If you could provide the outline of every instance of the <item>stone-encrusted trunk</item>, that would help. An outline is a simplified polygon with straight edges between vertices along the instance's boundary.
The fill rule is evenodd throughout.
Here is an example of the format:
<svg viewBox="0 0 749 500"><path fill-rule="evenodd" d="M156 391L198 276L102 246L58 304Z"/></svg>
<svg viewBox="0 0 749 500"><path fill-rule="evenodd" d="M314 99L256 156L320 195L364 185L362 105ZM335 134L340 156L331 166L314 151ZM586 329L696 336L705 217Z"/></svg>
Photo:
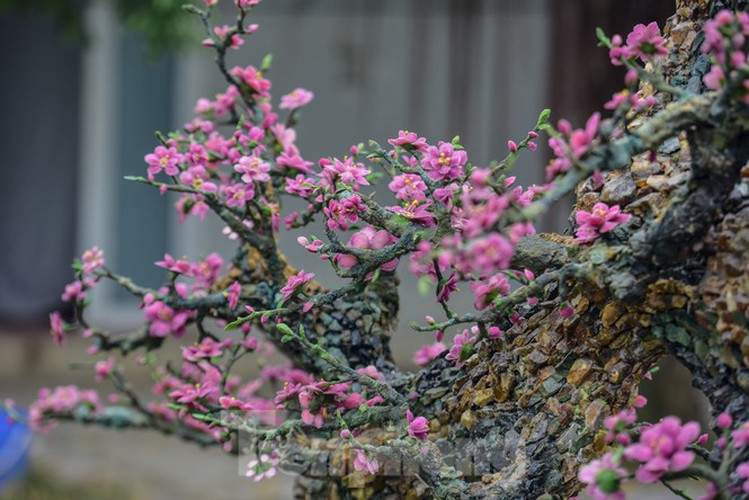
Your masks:
<svg viewBox="0 0 749 500"><path fill-rule="evenodd" d="M645 373L666 353L674 354L694 375L694 384L708 396L716 411L730 409L737 418L749 421L749 190L747 162L749 155L749 137L741 135L722 145L715 128L704 127L664 142L654 162L650 155L634 158L628 169L610 173L601 191L588 181L578 188L577 208L588 209L598 201L620 205L634 217L631 224L612 233L618 249L591 255L590 270L585 279L569 279L562 288L547 289L547 298L535 307L526 306L518 323L501 325L506 331L500 340L483 342L462 368L440 358L416 375L405 389L417 393L411 409L430 420L430 436L463 475L454 495L475 498L568 498L580 489L576 476L579 466L604 450L602 423L606 415L632 406ZM673 49L663 68L672 83L698 93L702 90L701 77L710 68L699 51L701 23L719 8L747 8L746 0L721 1L681 0L665 31ZM429 496L417 475L381 477L371 482L350 482L347 478L299 479L298 497L412 498ZM574 308L574 316L565 319L559 312L563 300ZM555 236L549 245L560 249L572 241ZM390 333L382 331L375 344L386 343ZM351 358L357 366L369 362L358 355ZM386 435L372 436L374 442L386 440ZM643 95L654 93L645 85ZM659 96L659 109L666 105Z"/></svg>

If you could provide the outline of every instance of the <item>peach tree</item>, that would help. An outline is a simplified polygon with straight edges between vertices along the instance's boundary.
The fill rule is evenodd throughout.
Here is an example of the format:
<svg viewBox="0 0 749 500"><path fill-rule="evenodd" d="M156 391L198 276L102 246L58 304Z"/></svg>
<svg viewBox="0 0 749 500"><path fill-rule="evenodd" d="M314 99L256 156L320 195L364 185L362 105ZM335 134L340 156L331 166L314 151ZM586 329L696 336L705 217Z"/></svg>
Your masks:
<svg viewBox="0 0 749 500"><path fill-rule="evenodd" d="M682 1L662 32L655 23L635 26L626 37L598 32L599 43L624 74L623 88L579 129L543 110L527 135L508 141L491 165L474 165L458 138L433 142L404 129L388 140L356 144L343 154L309 161L295 145L295 124L313 92L299 88L273 104L269 57L257 65L229 67L225 57L259 27L249 21L258 0L235 0L237 16L230 24L214 24L216 0L206 2L185 8L203 23L219 70L229 85L224 93L196 102L194 119L179 130L158 137L159 143L145 158L146 174L128 179L176 194L179 218L218 216L237 249L229 261L214 253L197 262L167 256L155 264L165 269L165 283L158 290L140 286L106 266L102 251L93 247L75 265L75 281L66 287L62 299L75 304L76 318L70 323L54 312L51 330L58 344L75 331L90 340L91 369L99 382L112 384L119 394L106 401L95 392L71 386L43 389L27 415L32 425L43 430L57 421L153 430L231 453L250 453L246 474L260 481L283 469L297 474L297 494L311 498L567 498L584 488L595 498L622 498L625 482L658 483L687 498L671 481L699 477L708 485L704 498L726 498L749 493L749 234L749 67L746 56L749 16L745 0ZM637 409L645 403L637 388L665 355L673 355L691 372L695 386L709 398L717 440L709 439L697 423L668 417L650 424L638 420ZM393 362L390 344L397 326L399 276L412 275L426 285L442 312L397 333L424 336L424 345L413 355L419 371L405 371ZM89 291L103 280L112 280L139 299L146 324L131 333L108 332L86 321ZM279 248L278 234L294 230L312 259L326 260L344 284L329 288L304 269L305 262L288 262ZM518 158L548 143L551 156L544 185L518 186L511 172ZM565 234L537 234L535 224L557 200L574 193L576 206ZM151 396L142 395L125 376L120 359L130 354L154 378ZM257 378L244 380L234 369L255 359L266 360ZM376 184L392 191L398 203L388 207L373 196ZM161 348L177 344L182 355L177 362L161 357ZM474 305L465 311L451 299L462 288ZM289 198L303 201L303 213L283 209ZM285 358L281 364L268 362L276 350Z"/></svg>

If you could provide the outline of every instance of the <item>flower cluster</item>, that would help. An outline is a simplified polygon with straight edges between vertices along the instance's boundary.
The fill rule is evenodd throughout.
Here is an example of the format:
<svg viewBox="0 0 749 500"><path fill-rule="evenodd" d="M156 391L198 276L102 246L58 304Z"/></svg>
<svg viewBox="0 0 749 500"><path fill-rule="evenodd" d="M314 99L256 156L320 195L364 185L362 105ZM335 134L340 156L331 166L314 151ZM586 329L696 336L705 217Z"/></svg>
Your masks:
<svg viewBox="0 0 749 500"><path fill-rule="evenodd" d="M656 57L668 55L668 50L665 39L661 36L659 27L656 22L652 22L647 25L641 24L636 25L627 37L625 43L621 36L617 35L612 38L612 44L613 46L610 50L610 56L612 64L617 65L621 65L624 60L638 58L644 62L649 61Z"/></svg>
<svg viewBox="0 0 749 500"><path fill-rule="evenodd" d="M705 54L709 54L712 58L713 64L710 71L704 77L704 83L707 88L713 90L720 90L728 87L730 91L736 92L742 101L749 103L749 78L746 78L747 62L745 51L745 44L746 38L749 33L749 12L733 12L726 10L722 10L712 19L706 22L704 28L705 40L701 48Z"/></svg>

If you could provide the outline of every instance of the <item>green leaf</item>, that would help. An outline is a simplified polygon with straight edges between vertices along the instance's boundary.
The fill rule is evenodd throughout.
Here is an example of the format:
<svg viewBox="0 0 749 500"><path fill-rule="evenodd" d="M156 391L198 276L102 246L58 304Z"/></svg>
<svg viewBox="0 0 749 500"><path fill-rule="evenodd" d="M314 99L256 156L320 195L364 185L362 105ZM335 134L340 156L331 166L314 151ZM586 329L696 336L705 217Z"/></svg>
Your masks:
<svg viewBox="0 0 749 500"><path fill-rule="evenodd" d="M283 323L279 323L275 326L278 330L278 331L285 335L289 335L294 336L294 333L292 329L287 325Z"/></svg>
<svg viewBox="0 0 749 500"><path fill-rule="evenodd" d="M420 295L425 296L429 294L432 283L428 276L423 276L418 280L418 284L417 284Z"/></svg>
<svg viewBox="0 0 749 500"><path fill-rule="evenodd" d="M234 330L243 324L251 318L251 316L244 316L246 317L242 317L238 318L234 321L227 324L224 328L225 331L230 331Z"/></svg>
<svg viewBox="0 0 749 500"><path fill-rule="evenodd" d="M397 214L392 217L391 222L396 225L404 229L410 224L410 220L406 217L402 215L398 214Z"/></svg>
<svg viewBox="0 0 749 500"><path fill-rule="evenodd" d="M381 273L381 269L379 267L375 272L370 281L370 283L375 283L378 279L379 278Z"/></svg>
<svg viewBox="0 0 749 500"><path fill-rule="evenodd" d="M287 343L293 340L294 340L295 336L292 334L287 334L282 336L281 341L283 343Z"/></svg>
<svg viewBox="0 0 749 500"><path fill-rule="evenodd" d="M460 137L461 136L457 135L452 139L451 143L455 146L460 144Z"/></svg>
<svg viewBox="0 0 749 500"><path fill-rule="evenodd" d="M620 488L621 478L617 472L609 469L604 469L595 476L596 483L603 493L614 493L618 492Z"/></svg>
<svg viewBox="0 0 749 500"><path fill-rule="evenodd" d="M546 108L539 114L536 126L536 129L540 129L540 127L547 123L551 114L551 110L547 108Z"/></svg>
<svg viewBox="0 0 749 500"><path fill-rule="evenodd" d="M261 65L261 72L265 72L269 70L272 64L273 60L273 55L269 53L263 59Z"/></svg>
<svg viewBox="0 0 749 500"><path fill-rule="evenodd" d="M180 7L184 10L184 11L198 15L202 15L205 13L204 12L195 6L190 4L185 4Z"/></svg>
<svg viewBox="0 0 749 500"><path fill-rule="evenodd" d="M607 48L612 48L612 44L610 38L606 36L606 35L602 28L598 27L596 29L596 36L600 43L599 46L603 46Z"/></svg>

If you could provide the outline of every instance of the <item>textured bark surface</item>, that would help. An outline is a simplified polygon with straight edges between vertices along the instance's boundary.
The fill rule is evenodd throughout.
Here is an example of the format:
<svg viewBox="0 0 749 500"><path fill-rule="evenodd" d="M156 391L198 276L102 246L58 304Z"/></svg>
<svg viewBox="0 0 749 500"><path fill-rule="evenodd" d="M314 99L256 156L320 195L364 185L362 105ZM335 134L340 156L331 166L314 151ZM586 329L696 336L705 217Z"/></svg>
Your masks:
<svg viewBox="0 0 749 500"><path fill-rule="evenodd" d="M694 384L708 396L715 411L730 410L737 419L749 420L749 331L749 190L745 165L749 156L749 139L715 117L715 124L698 127L662 142L655 158L645 155L633 158L629 167L609 173L602 189L595 189L591 180L578 187L576 208L589 209L598 201L620 205L633 216L633 223L614 232L614 242L606 249L589 250L581 259L586 272L546 291L546 301L525 310L519 323L499 325L506 331L502 339L483 343L461 369L441 358L412 378L396 373L392 378L419 394L411 409L430 419L430 433L437 444L452 450L445 460L472 461L476 470L465 470L460 480L445 468L444 497L505 498L569 497L578 491L577 468L603 450L602 422L606 415L632 406L645 373L666 353L674 354L694 375ZM357 366L389 361L386 345L397 299L390 295L385 310L374 294L335 307L353 323L334 318L342 333L326 328L329 345L341 345L340 352ZM662 65L672 84L700 93L707 62L698 52L701 22L719 7L746 8L744 1L716 2L681 0L665 31L672 44L671 57ZM362 481L300 479L298 497L412 498L427 496L421 482L415 476L378 478L369 484ZM565 237L549 237L536 253L552 257L550 266L558 268L575 249ZM573 318L563 318L557 310L564 299L576 310ZM376 352L354 348L359 337L383 349ZM386 442L387 432L372 433L372 442ZM521 253L531 262L534 244ZM654 93L647 85L641 90L644 96ZM667 104L660 95L659 110ZM331 450L330 461L335 461L336 450Z"/></svg>

